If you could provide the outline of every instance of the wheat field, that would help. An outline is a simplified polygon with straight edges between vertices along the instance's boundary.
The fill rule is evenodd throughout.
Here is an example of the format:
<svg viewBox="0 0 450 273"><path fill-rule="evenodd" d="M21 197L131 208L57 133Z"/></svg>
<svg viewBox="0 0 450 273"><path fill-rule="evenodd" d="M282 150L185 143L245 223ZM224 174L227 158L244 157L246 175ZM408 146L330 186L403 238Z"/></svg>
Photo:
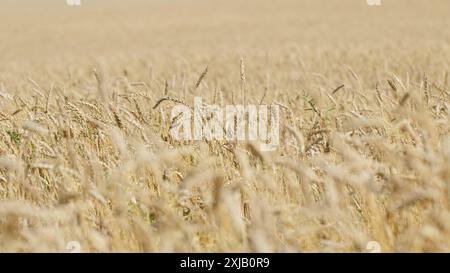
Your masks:
<svg viewBox="0 0 450 273"><path fill-rule="evenodd" d="M81 6L68 6L64 0L0 1L0 252L68 252L75 241L82 252L371 252L369 241L376 241L384 252L450 252L450 31L450 2L446 0L383 0L381 6L371 7L363 0L227 0L178 0L122 1L82 0ZM261 151L257 143L249 141L177 141L170 136L171 109L178 104L193 105L194 97L201 97L205 103L224 105L242 103L280 105L280 145L275 151Z"/></svg>

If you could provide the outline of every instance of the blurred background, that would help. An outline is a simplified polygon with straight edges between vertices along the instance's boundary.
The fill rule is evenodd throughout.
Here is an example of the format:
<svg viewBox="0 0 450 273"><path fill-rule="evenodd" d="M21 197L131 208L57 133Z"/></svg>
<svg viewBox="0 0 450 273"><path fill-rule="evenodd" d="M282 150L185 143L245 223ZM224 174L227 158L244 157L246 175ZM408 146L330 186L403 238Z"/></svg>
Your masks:
<svg viewBox="0 0 450 273"><path fill-rule="evenodd" d="M377 7L370 7L365 0L280 0L274 1L264 0L228 1L210 0L136 0L122 1L100 0L81 0L81 6L70 6L63 0L0 0L0 51L2 60L27 61L31 59L42 60L68 58L76 53L76 59L118 53L130 55L147 53L170 52L186 53L193 52L202 53L197 49L203 49L213 55L224 51L271 50L292 45L331 47L338 45L364 44L369 48L385 45L388 40L394 45L440 41L447 44L450 40L448 12L450 8L450 2L445 0L397 0L393 1L385 0Z"/></svg>

